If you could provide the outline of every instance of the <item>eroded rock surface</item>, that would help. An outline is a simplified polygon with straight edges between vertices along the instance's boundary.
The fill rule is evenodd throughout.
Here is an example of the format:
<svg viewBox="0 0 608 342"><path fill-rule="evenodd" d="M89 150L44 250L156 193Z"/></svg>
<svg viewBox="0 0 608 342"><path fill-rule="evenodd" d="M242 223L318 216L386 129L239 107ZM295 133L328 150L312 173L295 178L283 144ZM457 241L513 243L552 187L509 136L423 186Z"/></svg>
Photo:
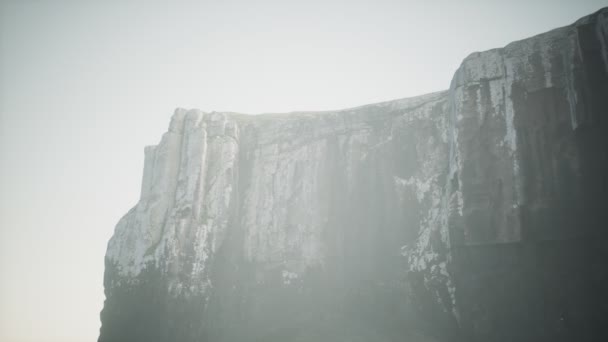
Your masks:
<svg viewBox="0 0 608 342"><path fill-rule="evenodd" d="M605 195L608 191L608 48L608 10L604 9L574 24L494 50L472 54L462 62L448 91L332 112L249 115L177 109L160 144L146 148L141 197L137 205L120 220L107 248L105 281L106 300L102 314L101 341L512 341L607 340L608 284Z"/></svg>

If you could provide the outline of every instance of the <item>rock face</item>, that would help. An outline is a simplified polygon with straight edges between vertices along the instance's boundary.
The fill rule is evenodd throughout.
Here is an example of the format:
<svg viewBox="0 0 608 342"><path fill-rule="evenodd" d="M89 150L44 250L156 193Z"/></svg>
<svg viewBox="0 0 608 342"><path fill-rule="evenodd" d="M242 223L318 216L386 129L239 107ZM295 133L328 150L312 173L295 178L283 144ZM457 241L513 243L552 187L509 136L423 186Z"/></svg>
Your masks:
<svg viewBox="0 0 608 342"><path fill-rule="evenodd" d="M255 116L177 109L160 144L146 148L141 197L137 205L121 219L108 245L100 342L133 341L267 341L608 341L608 268L603 260L608 259L608 206L604 200L608 185L608 8L568 26L497 49L470 55L462 62L448 91L333 112L262 115Z"/></svg>

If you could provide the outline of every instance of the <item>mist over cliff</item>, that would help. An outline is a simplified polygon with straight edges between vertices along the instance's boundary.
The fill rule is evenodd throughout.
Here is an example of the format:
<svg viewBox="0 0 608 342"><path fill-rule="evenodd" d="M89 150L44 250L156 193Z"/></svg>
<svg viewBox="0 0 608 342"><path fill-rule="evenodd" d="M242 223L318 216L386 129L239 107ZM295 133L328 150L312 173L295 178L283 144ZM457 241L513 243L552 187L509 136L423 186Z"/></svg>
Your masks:
<svg viewBox="0 0 608 342"><path fill-rule="evenodd" d="M118 223L106 253L105 295L100 342L125 341L539 341L608 341L608 267L607 212L608 174L608 9L603 9L573 24L490 51L473 53L464 60L446 91L336 111L257 115L177 109L159 145L145 147L145 162L140 200Z"/></svg>

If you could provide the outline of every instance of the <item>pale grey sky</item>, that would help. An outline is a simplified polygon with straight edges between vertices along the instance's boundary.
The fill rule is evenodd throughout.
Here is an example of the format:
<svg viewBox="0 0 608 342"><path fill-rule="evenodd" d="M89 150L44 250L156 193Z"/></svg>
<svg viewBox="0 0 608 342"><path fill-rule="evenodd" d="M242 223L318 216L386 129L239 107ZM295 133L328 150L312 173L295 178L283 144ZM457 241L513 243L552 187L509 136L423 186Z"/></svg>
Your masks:
<svg viewBox="0 0 608 342"><path fill-rule="evenodd" d="M104 296L102 285L105 247L119 218L137 202L141 181L144 145L157 144L175 107L196 107L205 110L228 110L248 113L336 109L446 89L461 60L471 52L493 48L565 25L608 4L604 1L491 1L319 1L50 1L0 1L0 342L73 342L96 341Z"/></svg>

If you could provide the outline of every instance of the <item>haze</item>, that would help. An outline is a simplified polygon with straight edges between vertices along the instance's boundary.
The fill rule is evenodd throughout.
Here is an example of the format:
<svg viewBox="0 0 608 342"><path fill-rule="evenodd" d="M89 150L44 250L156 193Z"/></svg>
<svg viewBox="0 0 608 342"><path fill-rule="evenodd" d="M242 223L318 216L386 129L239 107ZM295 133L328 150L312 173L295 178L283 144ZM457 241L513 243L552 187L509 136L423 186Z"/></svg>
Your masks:
<svg viewBox="0 0 608 342"><path fill-rule="evenodd" d="M607 5L608 1L437 1L433 2L413 1L192 1L0 1L0 248L0 341L29 342L69 342L96 341L99 331L99 315L103 302L103 264L106 245L119 218L136 203L140 190L144 146L157 143L175 107L196 107L205 111L222 110L250 113L337 109L446 89L461 60L472 52L494 48L564 25Z"/></svg>

